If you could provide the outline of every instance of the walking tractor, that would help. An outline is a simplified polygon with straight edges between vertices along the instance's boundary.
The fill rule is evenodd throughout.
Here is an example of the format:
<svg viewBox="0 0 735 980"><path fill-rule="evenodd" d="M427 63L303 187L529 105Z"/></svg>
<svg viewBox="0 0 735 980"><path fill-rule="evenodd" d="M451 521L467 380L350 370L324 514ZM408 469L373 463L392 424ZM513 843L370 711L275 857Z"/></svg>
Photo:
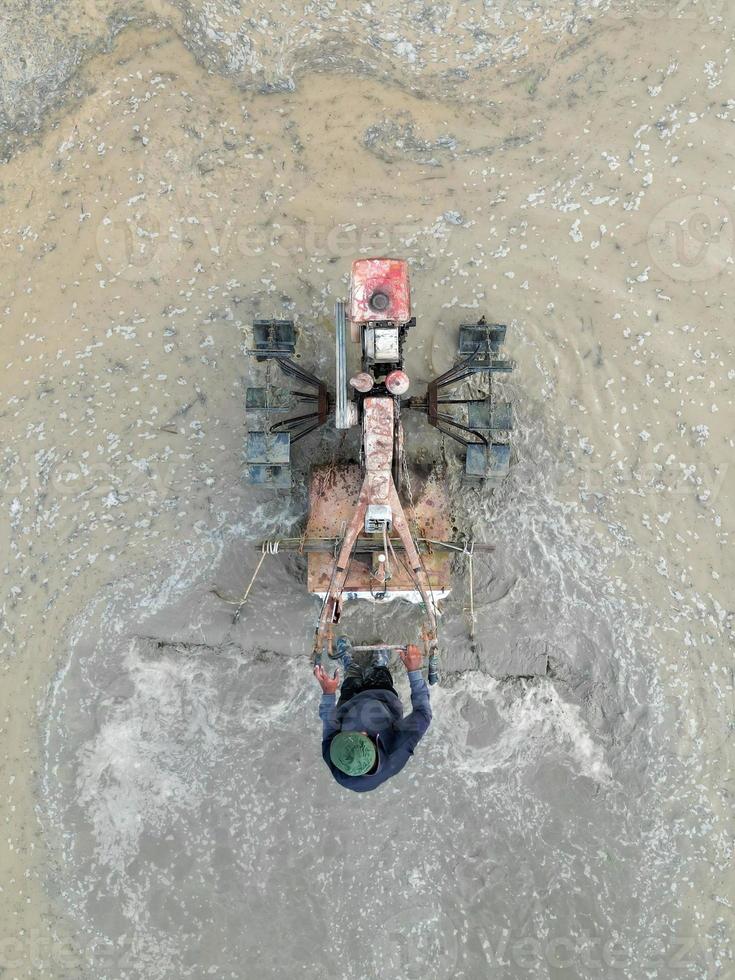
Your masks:
<svg viewBox="0 0 735 980"><path fill-rule="evenodd" d="M290 392L271 384L268 370L265 387L249 387L245 395L248 418L246 461L248 482L258 486L286 489L291 485L291 454L294 444L329 421L340 431L360 427L360 460L313 466L310 475L306 528L301 537L260 543L262 555L288 549L301 551L307 555L308 591L323 600L314 638L313 663L335 656L333 632L346 599L363 599L374 602L402 599L422 606L426 616L422 631L431 684L438 679L437 603L449 594L452 559L459 552L468 556L471 598L473 542L452 540L452 521L448 495L436 471L421 480L411 473L404 443L402 413L409 410L425 414L430 425L464 445L466 478L497 483L509 471L511 406L492 397L492 375L513 370L513 362L500 357L507 326L482 320L459 326L459 358L452 368L430 382L423 397L409 396L410 380L404 368L404 344L413 325L407 261L389 258L372 258L353 261L348 302L336 302L336 380L334 393L293 359L297 339L292 320L256 320L253 326L253 348L247 352L259 362L276 365L295 386ZM483 389L477 397L461 397L456 388L471 378ZM348 343L360 348L360 369L351 375L348 369Z"/></svg>

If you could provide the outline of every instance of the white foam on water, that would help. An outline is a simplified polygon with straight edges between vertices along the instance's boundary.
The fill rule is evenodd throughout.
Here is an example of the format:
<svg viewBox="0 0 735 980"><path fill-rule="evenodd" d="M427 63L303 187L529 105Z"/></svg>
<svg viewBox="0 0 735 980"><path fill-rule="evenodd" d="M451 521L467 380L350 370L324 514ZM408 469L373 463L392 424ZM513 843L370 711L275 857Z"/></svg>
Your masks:
<svg viewBox="0 0 735 980"><path fill-rule="evenodd" d="M604 746L593 736L579 706L563 700L551 681L541 678L530 681L521 681L510 697L504 690L506 685L479 672L463 673L461 684L446 691L436 691L433 698L435 715L434 725L452 747L446 763L458 772L466 774L491 773L496 769L533 767L548 753L556 748L572 763L579 774L598 782L608 782L613 778L605 756ZM471 737L479 712L495 711L502 722L497 739L490 745L481 748L473 747ZM477 702L478 710L471 720L463 716L463 710L471 700Z"/></svg>

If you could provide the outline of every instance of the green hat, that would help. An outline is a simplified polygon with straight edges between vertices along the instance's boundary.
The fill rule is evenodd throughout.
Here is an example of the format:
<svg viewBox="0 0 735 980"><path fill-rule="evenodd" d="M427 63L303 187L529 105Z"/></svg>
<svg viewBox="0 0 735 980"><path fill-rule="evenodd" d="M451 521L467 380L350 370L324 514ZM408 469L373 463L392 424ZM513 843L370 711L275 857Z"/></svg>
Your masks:
<svg viewBox="0 0 735 980"><path fill-rule="evenodd" d="M333 764L344 773L351 776L358 776L368 773L374 766L377 754L374 742L366 735L360 732L350 731L338 733L333 739L330 748L330 758Z"/></svg>

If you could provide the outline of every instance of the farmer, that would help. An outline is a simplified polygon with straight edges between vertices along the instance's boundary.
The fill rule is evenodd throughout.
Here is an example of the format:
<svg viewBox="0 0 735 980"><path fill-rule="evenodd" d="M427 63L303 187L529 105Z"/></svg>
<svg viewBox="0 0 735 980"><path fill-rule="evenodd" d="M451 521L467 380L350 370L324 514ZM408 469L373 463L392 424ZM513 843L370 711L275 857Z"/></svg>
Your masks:
<svg viewBox="0 0 735 980"><path fill-rule="evenodd" d="M428 728L432 718L428 687L421 672L422 654L417 646L409 645L400 655L408 673L411 690L412 713L404 718L402 701L393 687L391 674L387 667L388 651L379 651L370 666L362 667L352 661L350 640L341 636L337 641L337 658L342 662L344 677L339 702L335 703L339 681L336 669L333 678L318 664L313 671L323 691L318 714L323 721L322 755L336 781L346 788L359 792L371 791L400 771L405 766L421 738Z"/></svg>

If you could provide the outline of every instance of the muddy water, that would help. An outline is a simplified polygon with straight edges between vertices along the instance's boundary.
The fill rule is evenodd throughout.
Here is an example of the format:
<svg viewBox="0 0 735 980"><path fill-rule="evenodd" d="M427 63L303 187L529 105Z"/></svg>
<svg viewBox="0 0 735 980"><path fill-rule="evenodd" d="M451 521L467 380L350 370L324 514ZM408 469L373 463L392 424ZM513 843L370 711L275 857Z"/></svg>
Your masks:
<svg viewBox="0 0 735 980"><path fill-rule="evenodd" d="M434 7L239 11L231 3L110 6L74 2L28 13L10 6L4 30L1 301L3 558L1 962L11 977L461 976L727 976L732 969L732 611L732 344L733 190L726 146L732 117L729 15L714 4L668 12L652 4ZM241 482L248 327L255 315L295 315L303 365L330 374L331 310L355 255L384 252L410 259L418 326L410 336L408 367L417 387L452 363L457 323L482 313L509 323L509 348L519 367L505 388L516 409L513 470L496 494L461 486L454 450L411 428L420 463L445 458L458 521L497 546L477 571L478 641L469 645L461 569L443 615L445 683L433 693L435 721L410 768L369 800L341 796L318 759L317 694L306 665L316 611L294 558L267 563L240 622L217 594L240 595L255 567L251 541L301 526L308 462L350 452L326 433L298 457L292 495L256 493ZM502 678L502 663L519 642L546 645L550 677L533 681ZM374 640L386 621L365 606L345 612L349 631ZM394 608L387 617L393 637L410 638L416 611Z"/></svg>

